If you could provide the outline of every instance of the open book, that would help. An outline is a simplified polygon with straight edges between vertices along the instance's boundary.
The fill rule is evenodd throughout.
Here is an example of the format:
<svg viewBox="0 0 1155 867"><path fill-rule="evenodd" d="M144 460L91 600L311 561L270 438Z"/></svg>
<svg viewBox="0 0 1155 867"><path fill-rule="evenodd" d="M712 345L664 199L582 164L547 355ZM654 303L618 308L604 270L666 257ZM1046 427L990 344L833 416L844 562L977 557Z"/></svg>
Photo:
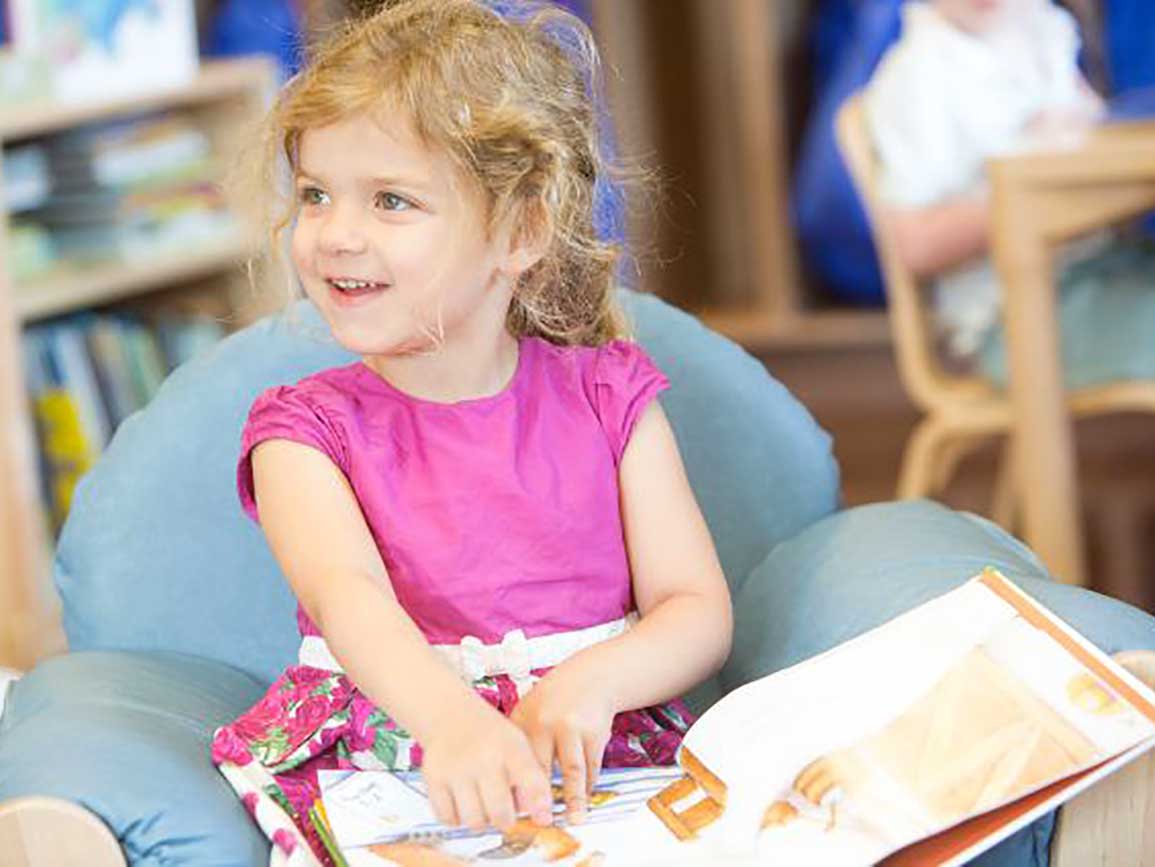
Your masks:
<svg viewBox="0 0 1155 867"><path fill-rule="evenodd" d="M504 833L475 833L436 825L418 777L369 772L325 772L322 803L338 858L351 866L484 864L634 867L643 865L868 864L961 864L1155 745L1155 694L992 569L962 586L815 658L738 688L709 709L688 731L675 768L603 770L586 824L540 829L525 820Z"/></svg>

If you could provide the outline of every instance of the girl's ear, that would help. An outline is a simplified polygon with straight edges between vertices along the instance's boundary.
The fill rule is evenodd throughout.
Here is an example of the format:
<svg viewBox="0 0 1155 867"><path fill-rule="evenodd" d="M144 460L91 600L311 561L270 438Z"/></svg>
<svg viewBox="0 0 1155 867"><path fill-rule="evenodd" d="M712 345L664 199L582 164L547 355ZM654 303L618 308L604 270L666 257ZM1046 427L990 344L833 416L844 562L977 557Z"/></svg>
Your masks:
<svg viewBox="0 0 1155 867"><path fill-rule="evenodd" d="M520 209L510 221L510 227L505 236L508 240L506 253L499 269L514 280L538 263L545 255L549 248L552 237L552 226L540 204L536 202Z"/></svg>

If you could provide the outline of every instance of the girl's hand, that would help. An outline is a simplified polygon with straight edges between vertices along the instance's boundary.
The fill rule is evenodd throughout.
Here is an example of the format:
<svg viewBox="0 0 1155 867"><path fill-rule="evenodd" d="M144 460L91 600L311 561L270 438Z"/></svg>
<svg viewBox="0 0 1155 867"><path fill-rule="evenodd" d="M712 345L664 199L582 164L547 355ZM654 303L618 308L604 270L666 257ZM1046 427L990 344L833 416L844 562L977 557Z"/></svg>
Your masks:
<svg viewBox="0 0 1155 867"><path fill-rule="evenodd" d="M552 795L548 776L542 770L524 733L480 698L458 707L447 708L438 727L424 737L422 769L428 788L430 800L438 820L448 825L464 825L478 831L489 825L502 830L513 824L518 814L528 814L539 826L552 823Z"/></svg>
<svg viewBox="0 0 1155 867"><path fill-rule="evenodd" d="M563 776L563 792L569 820L576 823L585 820L587 800L599 776L604 751L610 735L615 709L597 682L575 659L555 668L537 683L513 710L509 719L524 731L542 768L551 769L555 758Z"/></svg>

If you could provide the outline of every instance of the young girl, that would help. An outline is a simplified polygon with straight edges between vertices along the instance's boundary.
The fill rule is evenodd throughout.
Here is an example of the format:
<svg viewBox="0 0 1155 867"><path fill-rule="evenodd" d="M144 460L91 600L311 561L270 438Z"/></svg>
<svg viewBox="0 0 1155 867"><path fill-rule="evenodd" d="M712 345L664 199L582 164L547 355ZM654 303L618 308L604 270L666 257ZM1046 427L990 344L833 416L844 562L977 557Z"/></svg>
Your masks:
<svg viewBox="0 0 1155 867"><path fill-rule="evenodd" d="M884 59L866 91L866 115L883 166L883 191L900 254L916 276L933 280L938 317L955 356L980 360L988 375L1002 380L1001 339L998 329L1000 287L988 257L990 211L985 165L990 158L1031 146L1077 140L1098 120L1103 106L1078 69L1079 36L1072 16L1047 0L910 0L904 10L902 37ZM1064 251L1062 315L1067 360L1091 358L1110 346L1101 323L1115 317L1155 324L1155 293L1149 269L1155 260L1140 247L1126 248L1083 243Z"/></svg>
<svg viewBox="0 0 1155 867"><path fill-rule="evenodd" d="M281 95L270 119L275 145L287 159L297 191L291 214L291 258L302 287L339 342L361 360L263 393L254 404L243 434L238 480L242 505L261 526L299 602L300 656L253 709L215 734L213 757L266 834L280 863L330 863L313 816L319 768L421 769L439 819L476 828L509 825L519 813L551 821L550 768L560 766L568 814L579 822L600 766L671 764L690 717L677 697L720 667L730 647L731 617L727 586L657 396L668 382L636 344L626 341L614 291L615 255L593 232L594 186L603 170L587 81L595 54L586 29L568 13L519 4L502 17L477 0L411 0L392 4L331 40Z"/></svg>

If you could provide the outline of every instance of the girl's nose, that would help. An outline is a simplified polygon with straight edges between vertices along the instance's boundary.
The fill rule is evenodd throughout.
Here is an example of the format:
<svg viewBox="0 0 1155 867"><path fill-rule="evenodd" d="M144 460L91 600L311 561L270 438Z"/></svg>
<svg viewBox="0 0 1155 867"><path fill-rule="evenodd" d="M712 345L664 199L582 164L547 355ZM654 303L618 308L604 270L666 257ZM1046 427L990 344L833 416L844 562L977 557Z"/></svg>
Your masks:
<svg viewBox="0 0 1155 867"><path fill-rule="evenodd" d="M329 255L352 254L363 252L366 248L366 238L359 225L358 218L346 208L334 207L326 213L318 234L318 243L322 252Z"/></svg>

